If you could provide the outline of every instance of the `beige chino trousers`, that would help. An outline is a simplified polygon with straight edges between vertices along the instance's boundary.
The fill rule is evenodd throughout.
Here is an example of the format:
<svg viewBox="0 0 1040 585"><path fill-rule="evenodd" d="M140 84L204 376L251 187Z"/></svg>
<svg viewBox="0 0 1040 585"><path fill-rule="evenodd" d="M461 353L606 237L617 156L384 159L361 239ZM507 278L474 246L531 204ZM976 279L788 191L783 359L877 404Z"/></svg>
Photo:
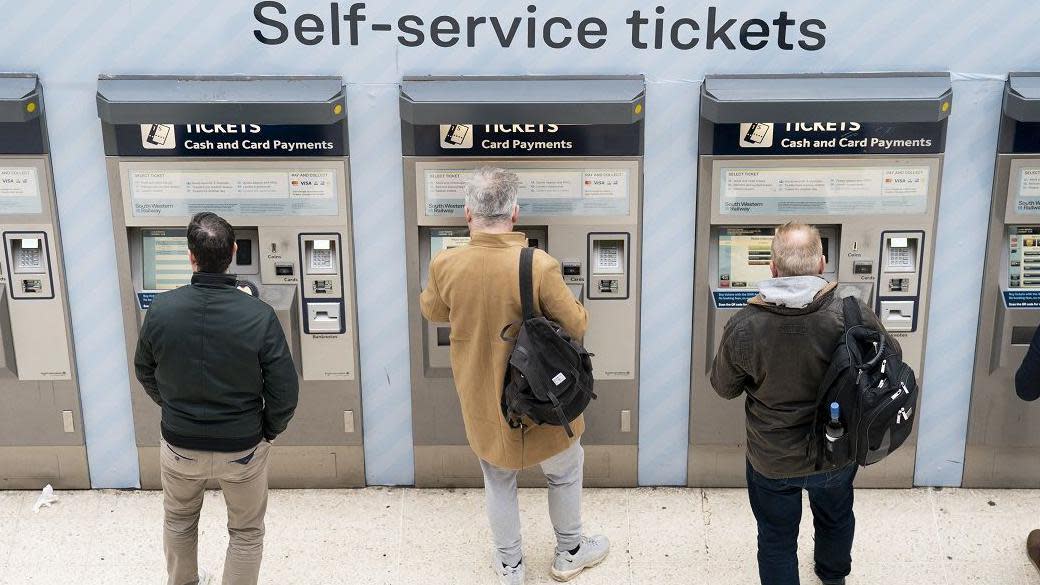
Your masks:
<svg viewBox="0 0 1040 585"><path fill-rule="evenodd" d="M257 585L263 551L264 521L268 497L268 458L270 443L263 441L249 450L233 453L190 450L172 446L163 441L160 446L161 477L164 494L164 547L168 576L167 585L194 585L198 583L198 527L206 481L214 479L219 482L227 506L229 541L224 568L222 585Z"/></svg>

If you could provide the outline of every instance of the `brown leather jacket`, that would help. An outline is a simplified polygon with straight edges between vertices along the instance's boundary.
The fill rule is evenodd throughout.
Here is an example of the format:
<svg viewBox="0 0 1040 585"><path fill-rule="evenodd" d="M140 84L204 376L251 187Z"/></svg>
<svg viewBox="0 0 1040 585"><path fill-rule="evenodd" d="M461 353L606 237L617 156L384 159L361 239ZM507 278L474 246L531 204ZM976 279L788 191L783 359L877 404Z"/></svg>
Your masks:
<svg viewBox="0 0 1040 585"><path fill-rule="evenodd" d="M841 298L835 293L835 284L831 283L819 291L811 303L803 308L792 308L770 304L758 295L728 321L712 367L711 384L722 398L733 399L746 394L747 457L754 469L764 476L775 479L805 476L815 473L813 463L808 456L808 439L819 388L844 329ZM883 331L874 313L864 305L861 310L865 324ZM898 350L898 343L891 341Z"/></svg>

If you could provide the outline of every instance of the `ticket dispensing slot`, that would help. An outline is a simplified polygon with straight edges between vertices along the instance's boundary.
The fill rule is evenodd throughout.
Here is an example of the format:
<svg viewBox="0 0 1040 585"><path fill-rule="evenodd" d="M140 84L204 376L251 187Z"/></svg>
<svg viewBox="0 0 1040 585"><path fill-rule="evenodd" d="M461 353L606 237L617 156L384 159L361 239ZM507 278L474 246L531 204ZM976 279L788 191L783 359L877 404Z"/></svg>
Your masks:
<svg viewBox="0 0 1040 585"><path fill-rule="evenodd" d="M42 232L4 233L5 246L7 250L12 299L50 299L54 298L46 234Z"/></svg>
<svg viewBox="0 0 1040 585"><path fill-rule="evenodd" d="M590 274L587 295L589 299L627 299L629 286L627 250L630 236L626 233L593 233L588 235L589 247L589 260Z"/></svg>
<svg viewBox="0 0 1040 585"><path fill-rule="evenodd" d="M882 237L878 303L877 310L880 320L887 330L895 332L909 332L916 331L921 250L923 246L923 232L883 232Z"/></svg>
<svg viewBox="0 0 1040 585"><path fill-rule="evenodd" d="M344 317L344 303L342 295L341 272L339 254L339 234L312 235L300 234L301 263L304 268L302 282L302 295L304 302L305 333L312 334L322 333L341 334L346 332L346 323Z"/></svg>

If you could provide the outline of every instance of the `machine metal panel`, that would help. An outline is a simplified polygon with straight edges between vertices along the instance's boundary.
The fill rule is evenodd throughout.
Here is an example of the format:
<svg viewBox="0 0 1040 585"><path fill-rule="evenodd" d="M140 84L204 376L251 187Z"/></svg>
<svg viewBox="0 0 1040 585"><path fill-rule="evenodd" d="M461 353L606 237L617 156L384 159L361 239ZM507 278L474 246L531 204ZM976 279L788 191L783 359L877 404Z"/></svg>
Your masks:
<svg viewBox="0 0 1040 585"><path fill-rule="evenodd" d="M346 121L342 78L319 77L289 78L124 76L99 80L98 106L104 133L127 347L132 354L151 299L191 276L177 259L184 253L183 231L192 214L205 210L219 213L235 226L240 252L229 269L273 309L283 329L300 378L300 400L294 418L272 452L271 486L288 487L347 487L364 485L363 425L359 379L349 162L346 156ZM132 400L143 487L158 488L159 411L136 381L132 382ZM160 246L167 262L161 287L144 277L147 267L157 264ZM344 424L349 411L352 424Z"/></svg>
<svg viewBox="0 0 1040 585"><path fill-rule="evenodd" d="M952 87L948 73L880 73L837 75L826 74L734 75L708 75L702 87L700 116L715 123L764 121L785 122L853 120L863 122L928 122L941 120L949 116Z"/></svg>
<svg viewBox="0 0 1040 585"><path fill-rule="evenodd" d="M515 170L521 179L519 230L526 231L531 245L537 245L562 263L565 281L589 312L589 328L583 342L592 353L597 396L586 412L586 478L588 485L629 486L637 482L639 318L642 204L642 78L408 78L401 90L406 230L410 300L409 305L416 486L480 486L482 478L476 458L468 446L449 361L450 325L427 323L420 313L418 300L435 246L460 245L467 234L459 189L467 173L484 165ZM523 485L545 484L539 473L530 470L520 476ZM611 133L619 139L607 142L589 137ZM529 149L512 147L520 139L533 145ZM589 206L586 196L606 198Z"/></svg>
<svg viewBox="0 0 1040 585"><path fill-rule="evenodd" d="M1037 410L1018 398L1015 391L1015 375L1027 352L1040 320L1040 282L1030 282L1032 257L1037 255L1035 233L1040 233L1040 215L1030 202L1031 176L1040 173L1040 125L1040 73L1012 73L1006 84L993 183L985 264L964 467L962 480L965 487L1040 488L1040 470L1035 453L1040 444L1035 435L1040 419Z"/></svg>
<svg viewBox="0 0 1040 585"><path fill-rule="evenodd" d="M447 121L484 124L507 123L514 124L548 122L563 124L630 124L642 118L642 108L634 108L644 97L644 81L642 76L560 77L551 76L527 76L523 77L406 77L401 84L401 119L410 124L438 124Z"/></svg>
<svg viewBox="0 0 1040 585"><path fill-rule="evenodd" d="M106 124L134 124L147 122L190 123L332 124L340 120L345 109L345 94L341 77L331 76L286 77L278 76L199 76L118 75L99 77L97 99L99 116Z"/></svg>
<svg viewBox="0 0 1040 585"><path fill-rule="evenodd" d="M0 489L38 489L49 483L58 488L90 488L90 484L72 332L67 296L59 225L44 116L43 88L34 74L0 75L0 247L0 286L4 287L0 310L0 340L3 356L0 376L0 462Z"/></svg>
<svg viewBox="0 0 1040 585"><path fill-rule="evenodd" d="M744 484L746 439L743 400L724 401L715 394L708 377L726 324L758 290L753 278L769 278L762 270L723 268L719 236L730 233L753 235L794 219L819 226L825 245L825 278L838 283L840 294L857 296L876 311L884 313L902 347L905 362L913 367L925 392L928 386L921 378L945 132L950 100L948 76L762 76L709 77L702 92L701 147L698 181L691 416L688 485L737 487ZM858 485L879 487L909 487L913 483L916 433L888 459L861 472ZM746 242L727 252L746 255L747 264L768 264L769 254L753 255ZM870 148L876 127L900 136L897 141ZM907 122L906 113L892 114L901 98L918 119ZM827 107L803 109L811 99L827 100ZM927 113L913 105L927 102L935 110ZM743 114L776 116L742 118Z"/></svg>

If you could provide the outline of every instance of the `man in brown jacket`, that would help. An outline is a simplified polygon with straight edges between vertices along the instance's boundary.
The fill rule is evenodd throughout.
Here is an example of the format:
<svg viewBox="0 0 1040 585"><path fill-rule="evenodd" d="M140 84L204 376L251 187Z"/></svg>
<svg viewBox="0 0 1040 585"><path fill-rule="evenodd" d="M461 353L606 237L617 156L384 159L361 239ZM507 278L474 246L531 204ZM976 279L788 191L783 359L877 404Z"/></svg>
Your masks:
<svg viewBox="0 0 1040 585"><path fill-rule="evenodd" d="M576 438L571 440L562 427L542 425L512 429L502 415L500 401L512 344L501 339L501 330L522 317L518 282L520 252L527 244L526 235L512 230L520 215L517 200L519 180L515 173L491 168L476 169L466 189L465 216L472 236L468 246L443 251L431 262L428 285L421 295L422 313L432 322L449 322L452 369L470 446L479 458L484 474L488 512L495 546L493 566L502 584L520 585L524 579L517 486L518 471L539 464L548 481L549 512L558 541L551 573L556 581L569 581L585 569L601 562L610 550L606 536L582 536L581 503L583 452L579 439L585 425L581 416L571 424ZM587 329L587 313L563 281L560 264L547 253L535 251L533 289L540 313L560 324L572 337L581 338Z"/></svg>

